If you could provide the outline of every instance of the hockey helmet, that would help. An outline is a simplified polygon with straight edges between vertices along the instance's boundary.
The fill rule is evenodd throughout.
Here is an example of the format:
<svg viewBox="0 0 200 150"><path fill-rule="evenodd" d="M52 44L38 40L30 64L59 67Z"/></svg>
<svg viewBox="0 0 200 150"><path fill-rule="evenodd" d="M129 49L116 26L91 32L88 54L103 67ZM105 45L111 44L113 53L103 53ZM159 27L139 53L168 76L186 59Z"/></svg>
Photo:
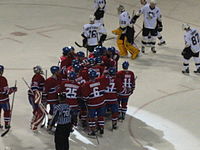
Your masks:
<svg viewBox="0 0 200 150"><path fill-rule="evenodd" d="M33 68L34 73L44 74L43 73L43 71L41 66L38 65L34 67Z"/></svg>
<svg viewBox="0 0 200 150"><path fill-rule="evenodd" d="M124 61L122 64L122 68L124 69L128 69L129 67L129 62L128 61Z"/></svg>
<svg viewBox="0 0 200 150"><path fill-rule="evenodd" d="M57 66L52 66L50 69L51 73L54 74L59 71L59 67Z"/></svg>
<svg viewBox="0 0 200 150"><path fill-rule="evenodd" d="M95 16L94 15L90 15L89 17L89 21L90 23L94 23L95 19Z"/></svg>
<svg viewBox="0 0 200 150"><path fill-rule="evenodd" d="M88 74L91 79L93 79L97 77L98 76L96 71L92 69L89 69Z"/></svg>
<svg viewBox="0 0 200 150"><path fill-rule="evenodd" d="M100 8L104 8L106 4L105 0L97 0L98 5Z"/></svg>
<svg viewBox="0 0 200 150"><path fill-rule="evenodd" d="M4 70L4 66L2 65L0 65L0 72L2 73Z"/></svg>
<svg viewBox="0 0 200 150"><path fill-rule="evenodd" d="M95 63L95 59L93 58L88 58L88 61L90 65L94 65Z"/></svg>
<svg viewBox="0 0 200 150"><path fill-rule="evenodd" d="M116 73L116 68L112 67L111 66L108 70L108 73L111 75L115 75Z"/></svg>
<svg viewBox="0 0 200 150"><path fill-rule="evenodd" d="M77 59L73 59L75 60L72 60L72 66L77 65L75 64L79 64L79 61Z"/></svg>
<svg viewBox="0 0 200 150"><path fill-rule="evenodd" d="M76 65L73 65L73 68L75 72L79 72L81 68L82 67L78 64L74 64Z"/></svg>
<svg viewBox="0 0 200 150"><path fill-rule="evenodd" d="M70 48L69 47L65 47L61 50L63 50L63 55L67 55L70 51Z"/></svg>
<svg viewBox="0 0 200 150"><path fill-rule="evenodd" d="M189 30L190 28L191 27L187 24L186 23L182 24L182 29L185 30Z"/></svg>
<svg viewBox="0 0 200 150"><path fill-rule="evenodd" d="M125 9L123 5L119 5L118 9L117 7L118 14L120 14L125 11Z"/></svg>
<svg viewBox="0 0 200 150"><path fill-rule="evenodd" d="M68 78L72 80L76 79L77 75L74 71L71 71L70 73L69 71Z"/></svg>
<svg viewBox="0 0 200 150"><path fill-rule="evenodd" d="M96 65L97 64L101 64L102 62L102 58L100 57L96 57L95 60Z"/></svg>
<svg viewBox="0 0 200 150"><path fill-rule="evenodd" d="M80 57L85 57L85 53L81 51L79 51L78 53L77 51L77 56Z"/></svg>
<svg viewBox="0 0 200 150"><path fill-rule="evenodd" d="M116 50L115 47L109 47L107 50L107 51L112 53L113 54L114 54Z"/></svg>

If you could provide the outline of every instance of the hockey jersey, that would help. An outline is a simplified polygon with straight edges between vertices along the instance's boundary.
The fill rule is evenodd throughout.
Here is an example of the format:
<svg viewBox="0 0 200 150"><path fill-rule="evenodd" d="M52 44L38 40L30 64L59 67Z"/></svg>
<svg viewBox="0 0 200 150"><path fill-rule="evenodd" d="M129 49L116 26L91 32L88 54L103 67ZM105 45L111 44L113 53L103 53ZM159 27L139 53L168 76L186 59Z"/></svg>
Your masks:
<svg viewBox="0 0 200 150"><path fill-rule="evenodd" d="M70 108L74 109L78 109L78 105L79 105L77 98L81 97L80 96L80 84L76 83L78 82L68 80L67 81L63 81L61 84L60 88L58 92L64 94L66 98L66 102L70 107Z"/></svg>
<svg viewBox="0 0 200 150"><path fill-rule="evenodd" d="M123 91L119 94L121 98L122 97L128 97L132 94L134 89L135 89L135 77L133 72L129 70L123 70L118 72L117 73L117 78L118 78L122 81L122 85L121 85L123 89Z"/></svg>
<svg viewBox="0 0 200 150"><path fill-rule="evenodd" d="M142 14L143 14L144 20L144 27L150 29L155 29L157 24L157 20L161 21L161 15L160 10L159 8L155 6L155 8L154 9L150 8L150 6L151 5L147 4L143 6L136 15L139 16Z"/></svg>
<svg viewBox="0 0 200 150"><path fill-rule="evenodd" d="M103 76L102 77L94 79L94 80L86 82L82 87L81 89L81 93L83 96L83 98L87 100L87 104L89 109L96 109L101 107L104 106L105 102L105 98L104 94L107 87L109 83L109 80Z"/></svg>
<svg viewBox="0 0 200 150"><path fill-rule="evenodd" d="M48 104L57 104L58 102L58 90L60 86L61 81L59 80L61 79L56 79L52 77L49 77L45 82L44 90L46 95L46 99Z"/></svg>
<svg viewBox="0 0 200 150"><path fill-rule="evenodd" d="M200 36L199 32L195 29L192 29L188 31L187 30L184 36L185 44L186 46L190 46L192 51L194 52L192 53L196 53L200 52Z"/></svg>
<svg viewBox="0 0 200 150"><path fill-rule="evenodd" d="M123 88L122 87L122 83L121 79L114 76L109 76L108 74L107 78L109 79L109 84L105 92L105 100L107 104L113 104L118 102L118 93L119 95L121 91L122 93Z"/></svg>
<svg viewBox="0 0 200 150"><path fill-rule="evenodd" d="M8 86L7 80L4 76L0 76L0 104L3 103L5 103L9 101L9 96L8 96L10 93L10 88Z"/></svg>

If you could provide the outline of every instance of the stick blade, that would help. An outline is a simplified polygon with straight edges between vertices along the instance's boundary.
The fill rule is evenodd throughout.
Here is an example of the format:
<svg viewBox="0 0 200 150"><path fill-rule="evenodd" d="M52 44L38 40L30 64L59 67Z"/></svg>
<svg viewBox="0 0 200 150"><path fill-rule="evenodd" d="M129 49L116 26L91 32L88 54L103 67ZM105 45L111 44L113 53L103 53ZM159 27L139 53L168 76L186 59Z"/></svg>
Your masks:
<svg viewBox="0 0 200 150"><path fill-rule="evenodd" d="M10 128L6 130L6 131L1 134L1 137L3 137L9 132Z"/></svg>

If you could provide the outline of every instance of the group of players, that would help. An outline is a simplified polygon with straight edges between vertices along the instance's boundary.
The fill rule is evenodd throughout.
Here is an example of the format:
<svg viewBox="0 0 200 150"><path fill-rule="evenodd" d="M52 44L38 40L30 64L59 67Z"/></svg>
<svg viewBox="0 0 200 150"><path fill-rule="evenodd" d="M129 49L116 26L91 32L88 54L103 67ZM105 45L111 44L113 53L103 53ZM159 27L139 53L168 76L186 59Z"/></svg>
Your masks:
<svg viewBox="0 0 200 150"><path fill-rule="evenodd" d="M126 114L128 98L133 93L135 86L135 77L132 71L128 70L129 64L126 60L122 65L123 70L117 72L117 64L119 57L117 50L113 47L106 48L102 46L97 46L91 54L86 58L84 52L80 51L75 54L74 47L63 47L63 55L60 59L60 66L53 66L49 69L53 75L45 80L43 76L43 72L41 67L37 66L33 68L35 74L32 79L31 86L29 90L29 100L33 108L33 117L31 123L32 130L37 130L38 126L44 118L46 112L45 105L49 104L50 108L48 115L49 122L50 124L53 114L53 108L59 103L59 99L65 99L67 104L71 107L73 125L77 126L79 117L80 124L84 127L89 126L91 135L95 135L97 130L98 129L102 135L104 132L104 119L105 113L108 109L112 114L112 128L117 129L117 119L125 119L125 114Z"/></svg>

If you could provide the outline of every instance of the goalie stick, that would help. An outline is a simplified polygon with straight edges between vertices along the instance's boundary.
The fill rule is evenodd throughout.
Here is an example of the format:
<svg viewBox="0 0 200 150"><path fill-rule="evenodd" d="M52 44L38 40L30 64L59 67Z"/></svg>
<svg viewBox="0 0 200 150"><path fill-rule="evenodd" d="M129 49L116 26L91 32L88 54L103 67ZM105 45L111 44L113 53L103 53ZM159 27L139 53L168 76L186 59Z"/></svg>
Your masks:
<svg viewBox="0 0 200 150"><path fill-rule="evenodd" d="M11 117L12 117L12 113L13 109L15 96L15 91L13 94L11 107L10 116ZM1 134L1 137L4 137L10 130L10 129L9 127L6 131ZM17 80L15 80L15 84L14 86L15 88L17 84ZM10 122L11 124L11 119Z"/></svg>

